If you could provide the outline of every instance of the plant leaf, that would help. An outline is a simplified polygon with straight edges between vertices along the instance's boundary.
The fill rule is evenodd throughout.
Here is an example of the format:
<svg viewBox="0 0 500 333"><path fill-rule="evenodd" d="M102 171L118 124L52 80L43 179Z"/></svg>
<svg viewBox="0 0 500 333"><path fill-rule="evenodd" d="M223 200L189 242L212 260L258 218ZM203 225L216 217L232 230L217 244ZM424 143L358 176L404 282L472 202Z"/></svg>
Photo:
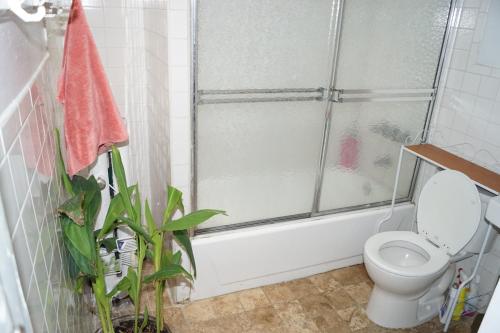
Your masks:
<svg viewBox="0 0 500 333"><path fill-rule="evenodd" d="M146 232L142 226L143 225L137 224L131 219L127 217L123 216L121 216L120 218L119 216L119 221L127 225L128 227L141 236L150 243L154 243L150 235Z"/></svg>
<svg viewBox="0 0 500 333"><path fill-rule="evenodd" d="M118 149L114 146L112 146L112 162L113 170L117 180L119 192L124 194L122 198L127 213L131 219L135 221L135 217L131 199L130 194L128 196L126 175L124 169L120 153Z"/></svg>
<svg viewBox="0 0 500 333"><path fill-rule="evenodd" d="M182 217L169 223L163 224L160 231L170 231L183 230L191 228L196 226L204 222L210 218L216 215L221 214L225 214L225 212L220 210L203 209L189 214Z"/></svg>
<svg viewBox="0 0 500 333"><path fill-rule="evenodd" d="M64 235L73 247L79 251L82 255L89 259L93 258L91 253L92 249L91 244L88 239L85 228L76 224L71 221L73 220L64 219L65 222L62 227Z"/></svg>
<svg viewBox="0 0 500 333"><path fill-rule="evenodd" d="M58 173L60 177L62 180L63 185L66 191L69 195L73 196L74 194L69 176L66 172L64 161L62 157L62 154L60 140L60 133L58 128L54 129L54 130L56 145L56 161Z"/></svg>
<svg viewBox="0 0 500 333"><path fill-rule="evenodd" d="M96 219L100 209L102 198L100 189L98 184L94 176L88 178L84 189L85 193L84 198L84 202L83 206L85 211L85 224L89 231L93 233L95 226Z"/></svg>
<svg viewBox="0 0 500 333"><path fill-rule="evenodd" d="M193 274L196 279L196 265L193 251L190 240L189 234L187 230L175 230L177 231L173 231L173 234L174 238L179 245L185 250L189 258L189 260L193 268Z"/></svg>
<svg viewBox="0 0 500 333"><path fill-rule="evenodd" d="M152 235L153 235L153 233L157 232L157 227L153 216L147 199L146 198L145 205L145 218L147 225L149 234Z"/></svg>
<svg viewBox="0 0 500 333"><path fill-rule="evenodd" d="M76 224L66 216L64 215L59 217L62 227L62 233L65 246L70 253L72 259L81 272L90 276L96 276L94 257L91 253L91 246L87 234L86 228L83 227Z"/></svg>
<svg viewBox="0 0 500 333"><path fill-rule="evenodd" d="M118 239L114 237L108 237L101 240L100 244L104 246L105 247L107 252L110 253L115 250L117 249L116 240Z"/></svg>
<svg viewBox="0 0 500 333"><path fill-rule="evenodd" d="M145 277L144 280L145 283L148 283L152 281L161 281L165 280L179 276L184 276L192 280L192 277L181 265L171 264L154 273Z"/></svg>
<svg viewBox="0 0 500 333"><path fill-rule="evenodd" d="M136 220L135 220L137 224L141 224L141 219L142 213L141 208L142 210L141 197L138 185L136 183L135 188L136 186L136 190L134 194L134 207L133 205L135 215L134 215Z"/></svg>
<svg viewBox="0 0 500 333"><path fill-rule="evenodd" d="M128 294L129 294L130 286L130 281L128 278L128 276L126 276L122 278L109 293L107 293L106 297L114 297L117 293L121 292L125 292Z"/></svg>
<svg viewBox="0 0 500 333"><path fill-rule="evenodd" d="M78 193L69 199L65 202L58 208L58 212L65 215L71 219L75 223L81 226L83 226L85 222L84 211L83 209L84 195L83 193Z"/></svg>
<svg viewBox="0 0 500 333"><path fill-rule="evenodd" d="M80 276L77 277L75 283L75 292L77 292L79 294L83 294L83 289L85 282L85 276L80 275Z"/></svg>
<svg viewBox="0 0 500 333"><path fill-rule="evenodd" d="M164 224L171 220L171 219L177 208L182 207L182 211L183 211L182 200L182 192L177 189L176 188L171 186L167 186L167 199L166 208L164 212L163 223Z"/></svg>
<svg viewBox="0 0 500 333"><path fill-rule="evenodd" d="M113 228L118 218L124 214L125 210L122 194L118 193L111 199L105 219L103 226L96 239L101 239L105 237ZM128 188L129 196L135 191L136 186L132 186Z"/></svg>
<svg viewBox="0 0 500 333"><path fill-rule="evenodd" d="M129 266L127 274L127 278L130 282L130 284L129 295L135 305L139 301L138 296L138 292L139 290L137 289L138 283L138 278L134 268L130 267Z"/></svg>
<svg viewBox="0 0 500 333"><path fill-rule="evenodd" d="M139 329L139 333L142 333L146 326L147 326L149 319L149 315L147 306L145 306L144 313L144 315L143 320Z"/></svg>

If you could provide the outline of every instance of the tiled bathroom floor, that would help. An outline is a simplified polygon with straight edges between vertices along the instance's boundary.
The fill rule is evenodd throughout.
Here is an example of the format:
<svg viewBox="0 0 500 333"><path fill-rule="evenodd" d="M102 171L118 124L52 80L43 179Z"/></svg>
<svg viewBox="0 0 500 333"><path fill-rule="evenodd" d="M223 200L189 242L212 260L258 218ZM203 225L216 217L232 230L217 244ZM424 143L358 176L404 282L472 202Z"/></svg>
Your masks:
<svg viewBox="0 0 500 333"><path fill-rule="evenodd" d="M366 272L363 265L357 265L298 280L243 291L181 305L166 305L164 309L165 319L174 333L258 333L330 332L335 333L377 333L390 332L433 333L442 331L442 326L437 318L416 328L404 330L392 330L382 328L370 322L365 313L365 308L373 285ZM457 323L453 323L448 332L453 333L470 333L471 318ZM152 297L144 295L149 308L153 308Z"/></svg>

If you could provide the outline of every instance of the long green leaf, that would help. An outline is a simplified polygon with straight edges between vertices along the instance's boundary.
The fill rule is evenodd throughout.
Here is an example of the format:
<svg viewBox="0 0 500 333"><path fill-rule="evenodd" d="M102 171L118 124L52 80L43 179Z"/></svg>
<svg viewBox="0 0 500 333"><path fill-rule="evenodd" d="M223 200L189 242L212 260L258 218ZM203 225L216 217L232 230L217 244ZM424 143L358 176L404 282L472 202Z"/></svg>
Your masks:
<svg viewBox="0 0 500 333"><path fill-rule="evenodd" d="M122 197L126 211L129 216L132 220L136 219L132 203L131 198L128 194L127 189L128 188L127 183L126 176L121 157L119 150L114 146L112 146L112 162L113 170L117 180L119 192L124 194Z"/></svg>
<svg viewBox="0 0 500 333"><path fill-rule="evenodd" d="M100 208L101 202L101 192L98 184L94 176L90 176L89 178L85 178L81 176L75 175L71 181L72 187L75 194L83 194L83 202L82 206L84 213L84 223L88 230L93 232L95 225L96 219Z"/></svg>
<svg viewBox="0 0 500 333"><path fill-rule="evenodd" d="M96 276L95 263L92 259L93 257L88 251L89 246L87 236L86 229L74 223L67 216L63 215L59 217L62 227L62 233L64 244L70 255L73 262L78 268L78 270L87 275L92 276ZM76 273L75 269L71 268L72 271Z"/></svg>
<svg viewBox="0 0 500 333"><path fill-rule="evenodd" d="M153 233L157 232L157 227L153 216L147 199L146 198L145 205L145 218L147 225L149 234L152 235L153 235Z"/></svg>
<svg viewBox="0 0 500 333"><path fill-rule="evenodd" d="M115 286L106 296L109 297L114 297L117 293L122 292L126 292L128 295L130 288L130 281L127 276L123 277Z"/></svg>
<svg viewBox="0 0 500 333"><path fill-rule="evenodd" d="M70 275L71 279L76 279L80 274L80 272L82 272L79 267L74 260L71 254L69 255L65 255L66 260L68 267L69 277ZM66 242L63 243L63 244L67 251Z"/></svg>
<svg viewBox="0 0 500 333"><path fill-rule="evenodd" d="M120 222L125 224L135 232L141 236L145 238L144 239L150 243L154 242L153 241L151 237L143 228L139 223L139 225L135 223L136 222L131 219L127 217L123 216L119 218Z"/></svg>
<svg viewBox="0 0 500 333"><path fill-rule="evenodd" d="M165 280L179 276L184 276L187 278L192 280L192 276L180 265L171 264L154 273L145 277L143 282L148 283L154 281L161 281Z"/></svg>
<svg viewBox="0 0 500 333"><path fill-rule="evenodd" d="M85 228L74 223L70 222L71 223L65 223L62 225L62 229L65 236L73 247L77 249L82 255L91 260L93 250L89 241Z"/></svg>
<svg viewBox="0 0 500 333"><path fill-rule="evenodd" d="M179 245L185 250L189 258L191 264L193 268L193 274L196 279L196 265L193 251L190 240L189 234L187 230L176 230L178 231L173 231L173 234L174 238Z"/></svg>
<svg viewBox="0 0 500 333"><path fill-rule="evenodd" d="M225 214L225 212L220 210L203 209L189 214L182 217L169 223L163 224L160 231L172 231L189 229L198 225L204 222L210 218L216 215L221 214Z"/></svg>
<svg viewBox="0 0 500 333"><path fill-rule="evenodd" d="M62 180L64 188L69 195L74 195L70 179L66 171L64 161L62 157L60 138L60 133L58 128L54 129L54 130L56 145L56 162L59 175Z"/></svg>
<svg viewBox="0 0 500 333"><path fill-rule="evenodd" d="M182 207L182 211L183 210L182 201L182 192L177 189L176 188L171 186L167 186L167 199L166 208L164 212L163 220L163 224L164 224L171 220L172 217L175 212L175 210Z"/></svg>
<svg viewBox="0 0 500 333"><path fill-rule="evenodd" d="M139 333L142 333L146 327L148 323L149 319L149 315L147 306L145 306L144 312L143 319L142 323L139 329Z"/></svg>
<svg viewBox="0 0 500 333"><path fill-rule="evenodd" d="M130 288L129 295L134 304L138 304L139 299L138 298L139 294L138 285L138 277L136 273L134 268L130 267L128 269L127 277L130 282Z"/></svg>
<svg viewBox="0 0 500 333"><path fill-rule="evenodd" d="M100 210L102 200L101 193L99 186L94 176L90 176L85 185L86 186L85 191L84 201L85 217L86 219L85 224L90 232L94 232L97 216Z"/></svg>
<svg viewBox="0 0 500 333"><path fill-rule="evenodd" d="M142 211L142 207L140 191L138 186L136 183L136 190L133 197L133 204L135 220L137 224L141 224Z"/></svg>
<svg viewBox="0 0 500 333"><path fill-rule="evenodd" d="M123 216L125 210L123 198L121 193L118 193L111 199L105 219L103 226L100 232L97 237L97 239L101 239L105 237L114 227L116 222L119 217ZM130 196L135 190L137 186L132 186L127 189Z"/></svg>

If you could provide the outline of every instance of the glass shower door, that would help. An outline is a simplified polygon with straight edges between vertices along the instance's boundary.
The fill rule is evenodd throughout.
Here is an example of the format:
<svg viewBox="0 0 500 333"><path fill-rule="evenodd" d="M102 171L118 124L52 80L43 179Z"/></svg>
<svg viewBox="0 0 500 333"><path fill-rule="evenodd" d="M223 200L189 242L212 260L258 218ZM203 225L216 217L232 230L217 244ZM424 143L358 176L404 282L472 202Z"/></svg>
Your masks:
<svg viewBox="0 0 500 333"><path fill-rule="evenodd" d="M450 7L450 0L350 0L344 2L338 58L333 85L332 104L327 144L324 148L323 173L316 195L314 212L326 212L360 208L390 200L400 146L422 136L428 116L428 109L433 97L437 70ZM407 198L410 194L412 180L416 161L408 159L403 161L401 181L398 191L398 198Z"/></svg>
<svg viewBox="0 0 500 333"><path fill-rule="evenodd" d="M320 152L331 72L332 46L332 31L335 19L333 0L213 0L197 2L196 57L197 81L195 106L196 128L196 208L218 208L226 210L228 215L212 219L200 228L211 228L252 221L259 221L292 216L309 215L313 202L318 159Z"/></svg>

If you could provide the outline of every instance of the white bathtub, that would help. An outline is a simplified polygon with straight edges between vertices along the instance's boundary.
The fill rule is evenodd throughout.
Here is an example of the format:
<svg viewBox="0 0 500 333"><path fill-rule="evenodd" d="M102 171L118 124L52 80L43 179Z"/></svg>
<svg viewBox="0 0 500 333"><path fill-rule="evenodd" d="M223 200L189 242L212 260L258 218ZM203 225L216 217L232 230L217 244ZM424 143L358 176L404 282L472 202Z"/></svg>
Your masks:
<svg viewBox="0 0 500 333"><path fill-rule="evenodd" d="M388 207L383 207L313 218L205 235L196 236L192 242L198 270L198 275L191 293L191 299L200 299L265 285L299 278L338 268L361 263L364 243L376 231L377 223L388 211ZM383 226L382 230L408 229L412 218L414 206L410 204L397 205L392 219ZM180 300L189 296L188 288L178 288L176 299Z"/></svg>

